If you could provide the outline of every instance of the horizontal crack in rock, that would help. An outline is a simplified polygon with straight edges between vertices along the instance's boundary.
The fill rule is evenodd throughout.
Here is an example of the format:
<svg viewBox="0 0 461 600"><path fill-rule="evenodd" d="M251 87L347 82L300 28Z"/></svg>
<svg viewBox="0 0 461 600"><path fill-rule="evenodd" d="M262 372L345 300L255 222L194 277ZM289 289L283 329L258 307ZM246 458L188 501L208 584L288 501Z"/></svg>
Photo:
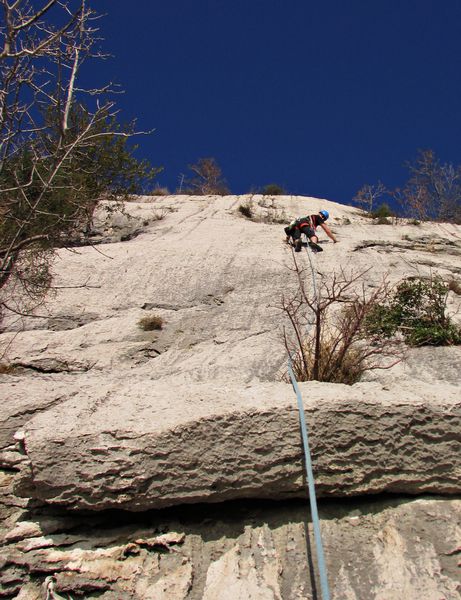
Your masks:
<svg viewBox="0 0 461 600"><path fill-rule="evenodd" d="M461 255L461 248L459 243L457 242L447 240L426 238L420 238L412 240L390 242L392 241L366 240L362 243L356 246L353 251L357 251L368 248L379 247L386 249L389 253L393 249L418 251L434 253L440 253L457 255Z"/></svg>
<svg viewBox="0 0 461 600"><path fill-rule="evenodd" d="M95 364L79 363L77 362L73 363L56 359L42 359L35 362L30 362L22 361L14 362L13 366L35 371L41 373L49 374L56 373L62 373L85 372L89 371Z"/></svg>

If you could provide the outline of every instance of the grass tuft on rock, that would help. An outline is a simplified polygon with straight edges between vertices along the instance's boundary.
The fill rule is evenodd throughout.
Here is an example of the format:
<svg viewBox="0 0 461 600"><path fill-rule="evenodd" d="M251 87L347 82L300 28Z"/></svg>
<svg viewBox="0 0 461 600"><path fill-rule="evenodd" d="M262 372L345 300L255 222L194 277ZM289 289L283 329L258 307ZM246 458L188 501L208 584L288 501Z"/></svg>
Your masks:
<svg viewBox="0 0 461 600"><path fill-rule="evenodd" d="M161 330L164 326L164 322L163 318L157 315L152 314L144 317L139 320L138 325L142 330L147 331Z"/></svg>

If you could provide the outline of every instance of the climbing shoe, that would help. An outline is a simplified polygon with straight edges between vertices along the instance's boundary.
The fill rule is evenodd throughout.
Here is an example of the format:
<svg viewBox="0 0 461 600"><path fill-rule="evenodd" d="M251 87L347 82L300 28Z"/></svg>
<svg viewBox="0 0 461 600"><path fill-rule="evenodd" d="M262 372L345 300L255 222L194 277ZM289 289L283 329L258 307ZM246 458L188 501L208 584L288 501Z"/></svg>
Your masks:
<svg viewBox="0 0 461 600"><path fill-rule="evenodd" d="M309 242L309 246L314 253L323 251L323 248L317 244L311 241Z"/></svg>

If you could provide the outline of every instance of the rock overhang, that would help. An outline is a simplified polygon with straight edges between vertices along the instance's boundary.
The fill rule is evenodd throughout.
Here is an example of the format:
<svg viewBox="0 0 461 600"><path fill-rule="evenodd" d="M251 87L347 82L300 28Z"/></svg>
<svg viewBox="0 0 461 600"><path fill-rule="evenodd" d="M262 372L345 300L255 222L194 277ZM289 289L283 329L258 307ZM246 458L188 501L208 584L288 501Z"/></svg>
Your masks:
<svg viewBox="0 0 461 600"><path fill-rule="evenodd" d="M281 383L251 385L243 388L228 386L210 388L209 384L193 384L176 388L176 398L188 398L190 403L178 400L176 406L158 390L143 398L137 397L133 415L129 418L130 398L107 393L104 402L91 412L75 398L30 420L24 429L23 446L26 458L17 492L56 505L80 509L102 510L112 508L140 511L187 503L215 502L243 498L281 498L305 497L306 493L296 402L291 386ZM356 386L313 383L302 384L319 496L338 497L388 492L410 494L428 493L457 494L461 493L461 404L453 387L452 394L435 402L422 399L406 390L398 400L375 383Z"/></svg>

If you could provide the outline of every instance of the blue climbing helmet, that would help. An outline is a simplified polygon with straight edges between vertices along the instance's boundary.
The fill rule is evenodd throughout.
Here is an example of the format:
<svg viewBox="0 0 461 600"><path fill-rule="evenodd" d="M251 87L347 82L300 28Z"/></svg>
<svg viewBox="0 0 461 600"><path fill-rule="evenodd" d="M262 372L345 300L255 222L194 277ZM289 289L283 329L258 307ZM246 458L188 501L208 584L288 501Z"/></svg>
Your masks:
<svg viewBox="0 0 461 600"><path fill-rule="evenodd" d="M323 218L324 222L325 221L329 218L329 212L325 210L320 210L319 213Z"/></svg>

